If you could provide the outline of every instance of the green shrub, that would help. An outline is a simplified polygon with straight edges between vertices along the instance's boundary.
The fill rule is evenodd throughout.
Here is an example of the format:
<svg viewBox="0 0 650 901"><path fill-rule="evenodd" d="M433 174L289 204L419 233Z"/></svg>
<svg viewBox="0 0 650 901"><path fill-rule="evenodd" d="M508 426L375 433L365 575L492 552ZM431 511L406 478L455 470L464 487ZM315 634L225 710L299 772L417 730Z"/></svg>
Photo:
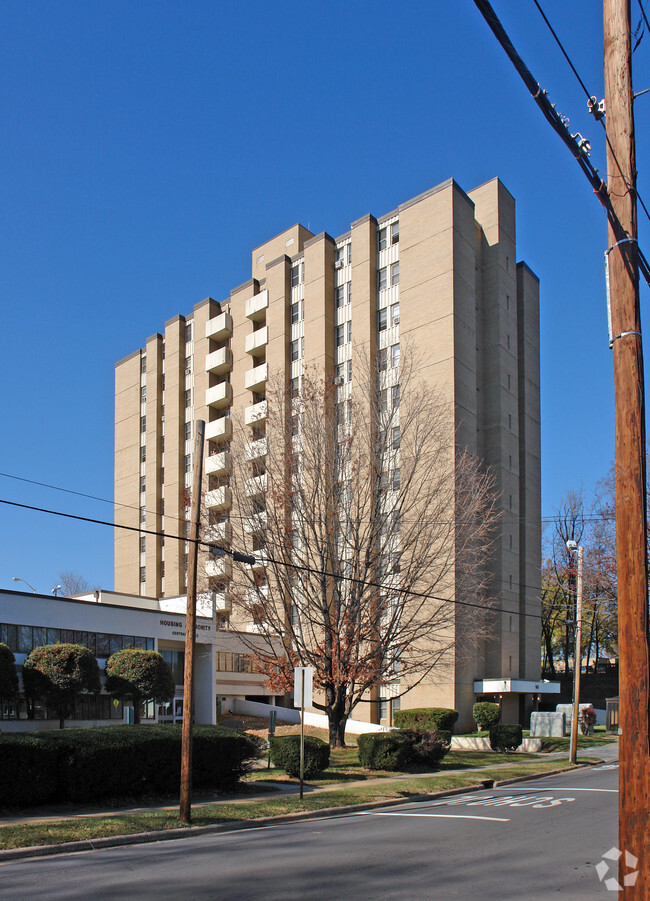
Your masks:
<svg viewBox="0 0 650 901"><path fill-rule="evenodd" d="M51 801L93 801L105 798L138 798L151 794L168 794L177 792L180 780L181 726L148 725L144 726L116 726L23 734L0 734L0 758L3 774L3 801L10 805L26 806ZM255 746L244 734L219 726L195 726L193 745L193 788L230 789L248 769L258 752Z"/></svg>
<svg viewBox="0 0 650 901"><path fill-rule="evenodd" d="M23 666L23 683L26 696L31 699L41 698L56 709L60 724L60 729L64 729L64 719L73 710L75 696L80 692L96 692L100 690L100 676L98 664L92 652L81 645L64 643L35 647L28 655Z"/></svg>
<svg viewBox="0 0 650 901"><path fill-rule="evenodd" d="M410 765L436 766L449 750L451 734L447 733L404 729L381 733L370 733L359 736L358 740L360 764L368 769L393 771L406 770Z"/></svg>
<svg viewBox="0 0 650 901"><path fill-rule="evenodd" d="M488 730L493 726L498 725L501 715L501 709L499 703L487 702L478 702L473 705L473 717L477 725L477 730Z"/></svg>
<svg viewBox="0 0 650 901"><path fill-rule="evenodd" d="M269 742L272 762L277 768L284 769L289 776L296 778L300 776L300 735L288 735L286 736L272 736ZM304 736L304 761L303 772L304 778L314 778L328 768L330 757L330 748L328 744L320 739L309 736Z"/></svg>
<svg viewBox="0 0 650 901"><path fill-rule="evenodd" d="M440 730L452 732L455 723L459 715L458 711L446 708L414 708L405 710L396 711L393 716L394 722L397 727L410 729L438 731Z"/></svg>
<svg viewBox="0 0 650 901"><path fill-rule="evenodd" d="M516 750L522 742L523 732L521 725L507 724L491 726L489 734L490 744L493 751L503 753Z"/></svg>
<svg viewBox="0 0 650 901"><path fill-rule="evenodd" d="M111 655L106 662L106 690L118 698L129 698L133 701L135 725L140 723L140 706L143 701L151 700L155 702L168 701L173 698L175 690L174 678L170 666L157 651L128 648L118 651Z"/></svg>
<svg viewBox="0 0 650 901"><path fill-rule="evenodd" d="M389 732L371 733L363 734L358 737L359 761L362 766L372 769L394 771L404 769L412 761L412 743L407 733L395 730Z"/></svg>
<svg viewBox="0 0 650 901"><path fill-rule="evenodd" d="M19 684L15 664L15 658L13 653L9 647L4 643L0 643L0 700L13 698L18 694Z"/></svg>

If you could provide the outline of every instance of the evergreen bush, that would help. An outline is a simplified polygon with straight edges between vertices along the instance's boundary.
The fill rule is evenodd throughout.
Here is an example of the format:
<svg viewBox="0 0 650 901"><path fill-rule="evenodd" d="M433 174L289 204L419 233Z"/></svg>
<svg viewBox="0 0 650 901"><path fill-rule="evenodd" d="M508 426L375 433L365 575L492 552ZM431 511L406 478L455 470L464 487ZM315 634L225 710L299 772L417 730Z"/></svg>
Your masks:
<svg viewBox="0 0 650 901"><path fill-rule="evenodd" d="M458 711L453 709L433 707L435 708L415 708L396 711L393 717L395 725L400 728L437 731L441 730L452 732L455 723L459 715Z"/></svg>
<svg viewBox="0 0 650 901"><path fill-rule="evenodd" d="M93 801L105 798L139 798L153 794L166 795L177 792L180 781L181 726L162 725L128 726L119 725L86 729L0 735L0 758L3 770L3 801L8 805L26 806L52 801ZM220 726L195 726L193 732L193 788L230 789L249 768L251 762L257 755L257 746L245 735Z"/></svg>
<svg viewBox="0 0 650 901"><path fill-rule="evenodd" d="M360 764L368 769L395 771L405 770L412 765L435 767L450 749L451 733L404 729L381 733L370 733L359 736L358 740Z"/></svg>
<svg viewBox="0 0 650 901"><path fill-rule="evenodd" d="M508 724L491 726L489 734L490 744L493 751L503 753L515 750L522 744L523 732L521 725Z"/></svg>
<svg viewBox="0 0 650 901"><path fill-rule="evenodd" d="M487 702L478 702L473 705L473 717L477 725L477 731L488 730L493 726L498 724L501 716L501 709L499 703Z"/></svg>
<svg viewBox="0 0 650 901"><path fill-rule="evenodd" d="M289 776L296 778L300 776L300 735L287 735L285 736L272 736L269 741L272 762L277 768L284 769ZM304 736L304 761L303 772L304 778L314 778L328 768L330 757L330 748L328 744L320 739L310 736Z"/></svg>

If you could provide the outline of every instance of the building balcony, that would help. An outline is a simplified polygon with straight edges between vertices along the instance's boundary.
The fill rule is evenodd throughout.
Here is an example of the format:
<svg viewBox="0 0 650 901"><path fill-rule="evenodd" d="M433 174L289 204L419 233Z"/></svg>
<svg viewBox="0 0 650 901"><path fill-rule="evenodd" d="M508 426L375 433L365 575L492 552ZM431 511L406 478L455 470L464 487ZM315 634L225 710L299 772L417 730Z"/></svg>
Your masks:
<svg viewBox="0 0 650 901"><path fill-rule="evenodd" d="M267 403L265 400L260 402L246 407L245 412L245 421L246 425L249 425L261 422L267 419Z"/></svg>
<svg viewBox="0 0 650 901"><path fill-rule="evenodd" d="M203 541L210 544L221 545L229 545L232 540L232 524L226 520L226 522L216 523L207 526L203 536Z"/></svg>
<svg viewBox="0 0 650 901"><path fill-rule="evenodd" d="M233 328L233 322L232 317L228 312L224 312L219 315L207 321L205 327L205 337L214 340L223 341L232 336Z"/></svg>
<svg viewBox="0 0 650 901"><path fill-rule="evenodd" d="M247 534L253 534L261 532L265 530L267 525L267 515L265 511L251 515L245 518L244 523L244 529Z"/></svg>
<svg viewBox="0 0 650 901"><path fill-rule="evenodd" d="M267 438L264 437L251 442L247 445L245 453L246 457L246 460L251 461L263 458L267 456L268 450Z"/></svg>
<svg viewBox="0 0 650 901"><path fill-rule="evenodd" d="M229 347L223 347L214 351L206 356L206 361L205 368L207 372L218 374L223 374L232 371L233 356L232 351Z"/></svg>
<svg viewBox="0 0 650 901"><path fill-rule="evenodd" d="M217 408L229 407L232 403L233 394L232 385L227 382L222 382L206 390L205 397L206 406L210 406Z"/></svg>
<svg viewBox="0 0 650 901"><path fill-rule="evenodd" d="M232 439L232 420L228 417L224 416L206 424L205 431L205 439L215 441L228 441Z"/></svg>
<svg viewBox="0 0 650 901"><path fill-rule="evenodd" d="M252 391L259 391L264 388L268 377L268 365L263 363L250 370L245 373L245 388Z"/></svg>
<svg viewBox="0 0 650 901"><path fill-rule="evenodd" d="M216 512L229 510L232 505L232 489L228 486L220 486L219 488L213 489L206 492L205 499L205 505L207 509Z"/></svg>
<svg viewBox="0 0 650 901"><path fill-rule="evenodd" d="M245 493L247 497L263 496L266 491L267 487L267 478L266 473L246 480L245 487Z"/></svg>
<svg viewBox="0 0 650 901"><path fill-rule="evenodd" d="M245 351L246 353L259 356L268 343L268 327L265 326L257 330L246 336L245 343Z"/></svg>
<svg viewBox="0 0 650 901"><path fill-rule="evenodd" d="M269 589L268 585L263 585L256 588L250 588L246 590L246 604L249 606L254 606L260 603L264 603L268 600L269 594Z"/></svg>
<svg viewBox="0 0 650 901"><path fill-rule="evenodd" d="M204 467L204 471L205 475L222 475L230 472L232 467L232 459L229 451L223 451L223 452L211 455L205 458Z"/></svg>
<svg viewBox="0 0 650 901"><path fill-rule="evenodd" d="M230 580L232 577L232 560L228 555L221 557L213 557L206 562L205 572L208 578L214 578Z"/></svg>
<svg viewBox="0 0 650 901"><path fill-rule="evenodd" d="M247 318L258 321L264 319L266 310L267 310L269 301L268 290L265 289L258 294L246 300L245 307L245 314Z"/></svg>
<svg viewBox="0 0 650 901"><path fill-rule="evenodd" d="M215 612L220 613L229 613L231 610L231 592L220 592L214 591L212 594Z"/></svg>
<svg viewBox="0 0 650 901"><path fill-rule="evenodd" d="M247 569L254 571L260 571L264 569L267 562L263 551L260 550L253 553L253 557L255 558L255 562L252 564L247 564Z"/></svg>

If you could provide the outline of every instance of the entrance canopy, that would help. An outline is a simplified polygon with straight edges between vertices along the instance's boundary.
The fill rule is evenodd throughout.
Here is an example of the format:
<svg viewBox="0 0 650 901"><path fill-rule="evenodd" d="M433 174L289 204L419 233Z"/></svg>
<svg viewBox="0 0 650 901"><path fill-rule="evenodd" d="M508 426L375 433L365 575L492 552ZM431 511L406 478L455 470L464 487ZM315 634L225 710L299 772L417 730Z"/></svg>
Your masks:
<svg viewBox="0 0 650 901"><path fill-rule="evenodd" d="M513 679L485 679L474 681L474 692L477 694L504 694L508 693L537 694L549 693L550 694L559 694L561 688L560 683L543 680L538 681Z"/></svg>

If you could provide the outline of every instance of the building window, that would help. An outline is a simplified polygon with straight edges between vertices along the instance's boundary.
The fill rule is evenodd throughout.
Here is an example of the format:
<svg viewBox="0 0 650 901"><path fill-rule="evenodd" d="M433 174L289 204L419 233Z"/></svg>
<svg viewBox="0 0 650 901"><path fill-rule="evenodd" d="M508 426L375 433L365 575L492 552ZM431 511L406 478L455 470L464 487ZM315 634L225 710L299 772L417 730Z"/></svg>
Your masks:
<svg viewBox="0 0 650 901"><path fill-rule="evenodd" d="M510 336L508 333L507 338L507 349L510 349Z"/></svg>
<svg viewBox="0 0 650 901"><path fill-rule="evenodd" d="M387 413L388 405L388 389L381 389L379 393L379 407L380 413Z"/></svg>
<svg viewBox="0 0 650 901"><path fill-rule="evenodd" d="M383 348L378 350L377 360L378 362L378 370L381 372L386 371L387 367L387 348Z"/></svg>
<svg viewBox="0 0 650 901"><path fill-rule="evenodd" d="M145 446L141 446L140 451L140 458L141 462L146 462L146 448Z"/></svg>
<svg viewBox="0 0 650 901"><path fill-rule="evenodd" d="M192 434L192 422L188 422L184 424L184 434L185 440L191 440Z"/></svg>
<svg viewBox="0 0 650 901"><path fill-rule="evenodd" d="M400 356L400 344L396 344L391 346L391 367L395 368L399 366Z"/></svg>
<svg viewBox="0 0 650 901"><path fill-rule="evenodd" d="M511 388L511 377L510 373L507 373L507 387L509 391Z"/></svg>
<svg viewBox="0 0 650 901"><path fill-rule="evenodd" d="M392 437L392 449L397 450L400 445L400 428L401 427L397 426L392 428L391 439Z"/></svg>
<svg viewBox="0 0 650 901"><path fill-rule="evenodd" d="M192 324L191 322L186 324L185 329L185 343L188 343L192 341Z"/></svg>
<svg viewBox="0 0 650 901"><path fill-rule="evenodd" d="M300 264L291 267L291 272L290 276L291 282L291 287L297 287L300 283Z"/></svg>
<svg viewBox="0 0 650 901"><path fill-rule="evenodd" d="M392 481L392 487L394 491L398 491L400 488L401 480L401 476L400 469L396 468L393 472Z"/></svg>
<svg viewBox="0 0 650 901"><path fill-rule="evenodd" d="M142 386L141 389L141 402L145 402L146 400L147 393L146 386Z"/></svg>
<svg viewBox="0 0 650 901"><path fill-rule="evenodd" d="M347 323L347 341L349 344L352 340L352 322L350 319Z"/></svg>
<svg viewBox="0 0 650 901"><path fill-rule="evenodd" d="M400 316L399 303L395 303L390 307L391 313L391 325L393 326L398 325L400 320Z"/></svg>
<svg viewBox="0 0 650 901"><path fill-rule="evenodd" d="M377 270L377 290L380 291L386 288L388 283L387 280L387 270L385 266L384 268Z"/></svg>
<svg viewBox="0 0 650 901"><path fill-rule="evenodd" d="M290 305L290 322L292 325L298 323L299 319L299 303L295 303Z"/></svg>
<svg viewBox="0 0 650 901"><path fill-rule="evenodd" d="M191 472L191 456L192 455L188 454L184 456L184 470L186 474Z"/></svg>
<svg viewBox="0 0 650 901"><path fill-rule="evenodd" d="M343 307L345 303L345 285L342 285L335 288L335 304L337 308Z"/></svg>
<svg viewBox="0 0 650 901"><path fill-rule="evenodd" d="M140 553L145 553L146 547L146 539L143 535L140 538Z"/></svg>
<svg viewBox="0 0 650 901"><path fill-rule="evenodd" d="M378 251L386 250L387 244L387 230L385 227L377 230L377 247Z"/></svg>
<svg viewBox="0 0 650 901"><path fill-rule="evenodd" d="M160 473L160 481L161 485L164 485L164 468L161 468Z"/></svg>
<svg viewBox="0 0 650 901"><path fill-rule="evenodd" d="M164 509L165 511L164 499L162 499L160 503L160 513L161 517L164 517Z"/></svg>
<svg viewBox="0 0 650 901"><path fill-rule="evenodd" d="M191 372L191 357L186 357L185 360L185 374L190 374Z"/></svg>
<svg viewBox="0 0 650 901"><path fill-rule="evenodd" d="M343 325L338 325L335 330L335 346L339 347L343 345L345 340L345 333Z"/></svg>
<svg viewBox="0 0 650 901"><path fill-rule="evenodd" d="M297 398L299 393L299 378L292 378L290 381L290 399L293 400Z"/></svg>
<svg viewBox="0 0 650 901"><path fill-rule="evenodd" d="M392 408L394 410L399 408L400 404L400 385L392 386L391 392Z"/></svg>
<svg viewBox="0 0 650 901"><path fill-rule="evenodd" d="M144 416L142 417L141 418L141 433L147 432L146 431L146 417Z"/></svg>
<svg viewBox="0 0 650 901"><path fill-rule="evenodd" d="M146 580L146 568L144 567L140 567L140 583L144 583Z"/></svg>
<svg viewBox="0 0 650 901"><path fill-rule="evenodd" d="M335 255L335 262L340 263L344 263L345 251L345 246L341 246L336 248Z"/></svg>
<svg viewBox="0 0 650 901"><path fill-rule="evenodd" d="M399 285L399 261L392 264L390 268L391 270L391 286Z"/></svg>
<svg viewBox="0 0 650 901"><path fill-rule="evenodd" d="M352 378L352 362L350 359L347 364L347 378L348 382L351 382Z"/></svg>
<svg viewBox="0 0 650 901"><path fill-rule="evenodd" d="M140 480L140 492L143 493L146 491L146 480L144 476L142 476Z"/></svg>
<svg viewBox="0 0 650 901"><path fill-rule="evenodd" d="M146 521L146 509L143 505L140 508L140 521L143 525Z"/></svg>
<svg viewBox="0 0 650 901"><path fill-rule="evenodd" d="M290 361L293 362L297 361L299 358L299 344L298 340L290 341Z"/></svg>
<svg viewBox="0 0 650 901"><path fill-rule="evenodd" d="M390 230L391 234L391 245L396 245L399 241L399 221L398 221L391 224Z"/></svg>
<svg viewBox="0 0 650 901"><path fill-rule="evenodd" d="M160 573L161 579L164 579L165 575L165 564L163 560L160 565Z"/></svg>
<svg viewBox="0 0 650 901"><path fill-rule="evenodd" d="M387 311L384 307L384 309L380 309L377 313L377 330L380 332L387 329Z"/></svg>
<svg viewBox="0 0 650 901"><path fill-rule="evenodd" d="M186 389L184 395L184 402L185 408L187 408L191 407L192 398L191 397L191 389Z"/></svg>
<svg viewBox="0 0 650 901"><path fill-rule="evenodd" d="M141 373L144 374L146 373L146 355L142 353L141 360Z"/></svg>

